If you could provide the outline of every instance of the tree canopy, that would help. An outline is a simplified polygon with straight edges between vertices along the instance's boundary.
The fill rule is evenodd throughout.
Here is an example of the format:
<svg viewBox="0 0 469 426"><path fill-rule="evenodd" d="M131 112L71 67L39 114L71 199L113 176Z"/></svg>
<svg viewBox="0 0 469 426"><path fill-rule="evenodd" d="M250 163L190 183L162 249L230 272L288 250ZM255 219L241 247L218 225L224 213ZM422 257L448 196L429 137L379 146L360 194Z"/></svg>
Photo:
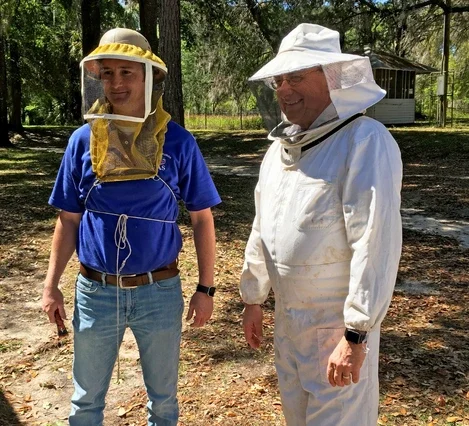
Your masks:
<svg viewBox="0 0 469 426"><path fill-rule="evenodd" d="M214 0L209 2L202 0L127 0L0 0L0 123L3 130L7 122L12 130L21 131L22 124L76 124L81 122L79 75L79 62L97 43L100 35L110 28L120 26L141 30L151 41L152 46L170 61L172 70L176 74L182 70L182 85L180 78L170 79L167 95L174 93L174 103L188 111L199 113L227 108L238 111L255 105L246 80L276 52L283 36L301 22L317 23L340 31L343 51L352 51L365 46L393 53L440 69L442 64L444 15L451 15L449 54L449 71L459 77L454 79L454 91L463 104L469 100L469 41L467 37L469 22L469 3L461 0L347 0L343 1L297 0ZM180 35L181 55L172 56L180 41L168 40L174 28ZM180 8L178 13L169 13L168 7ZM0 139L5 142L5 134Z"/></svg>

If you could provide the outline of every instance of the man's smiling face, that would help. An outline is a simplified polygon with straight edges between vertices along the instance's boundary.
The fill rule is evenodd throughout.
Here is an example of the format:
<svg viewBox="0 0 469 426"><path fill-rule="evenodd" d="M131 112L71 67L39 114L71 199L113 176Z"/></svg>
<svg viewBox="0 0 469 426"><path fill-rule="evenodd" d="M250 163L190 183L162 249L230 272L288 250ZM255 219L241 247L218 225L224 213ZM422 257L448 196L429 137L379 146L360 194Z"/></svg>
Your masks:
<svg viewBox="0 0 469 426"><path fill-rule="evenodd" d="M100 76L103 84L105 94L112 106L114 114L118 114L136 117L143 117L145 110L145 77L142 63L131 61L116 59L102 59L101 64Z"/></svg>
<svg viewBox="0 0 469 426"><path fill-rule="evenodd" d="M278 102L281 109L291 123L299 125L304 130L308 129L317 118L331 102L327 82L322 67L317 67L306 70L282 75L274 77L274 82L277 87L276 89Z"/></svg>

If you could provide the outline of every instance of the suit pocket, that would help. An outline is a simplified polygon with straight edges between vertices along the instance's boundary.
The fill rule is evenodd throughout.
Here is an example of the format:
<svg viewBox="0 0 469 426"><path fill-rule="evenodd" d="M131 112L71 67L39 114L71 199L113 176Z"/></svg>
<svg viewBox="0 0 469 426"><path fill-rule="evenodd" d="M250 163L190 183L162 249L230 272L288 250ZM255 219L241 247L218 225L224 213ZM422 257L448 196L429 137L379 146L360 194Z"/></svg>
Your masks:
<svg viewBox="0 0 469 426"><path fill-rule="evenodd" d="M296 192L293 197L292 207L294 212L295 224L298 230L319 229L324 229L329 227L340 218L342 213L341 206L336 187L333 183L318 179L314 179L309 182L303 182L298 185Z"/></svg>

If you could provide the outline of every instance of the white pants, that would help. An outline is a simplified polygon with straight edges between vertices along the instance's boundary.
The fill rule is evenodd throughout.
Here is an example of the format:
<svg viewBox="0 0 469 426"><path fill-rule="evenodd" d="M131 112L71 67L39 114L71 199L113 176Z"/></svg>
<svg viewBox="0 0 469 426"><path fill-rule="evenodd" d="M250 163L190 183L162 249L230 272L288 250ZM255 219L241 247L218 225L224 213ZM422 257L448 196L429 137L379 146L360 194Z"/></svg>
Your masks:
<svg viewBox="0 0 469 426"><path fill-rule="evenodd" d="M275 360L284 415L288 426L376 426L378 418L379 395L378 376L379 346L379 327L370 333L368 340L369 351L360 372L359 383L341 387L331 387L327 377L327 366L329 357L344 334L343 313L344 302L347 292L347 277L337 276L320 284L301 275L295 279L278 276L274 288L276 299L275 326Z"/></svg>
<svg viewBox="0 0 469 426"><path fill-rule="evenodd" d="M377 350L369 352L360 373L361 377L359 383L342 387L332 387L327 380L326 368L328 357L324 350L318 349L317 355L311 358L305 357L296 351L293 344L288 338L283 339L275 338L276 352L276 365L284 415L288 426L376 426L378 418L378 406L379 402ZM379 344L379 336L376 332L368 345ZM336 335L342 335L344 329L340 329ZM325 357L318 362L318 357ZM318 363L320 370L318 375Z"/></svg>

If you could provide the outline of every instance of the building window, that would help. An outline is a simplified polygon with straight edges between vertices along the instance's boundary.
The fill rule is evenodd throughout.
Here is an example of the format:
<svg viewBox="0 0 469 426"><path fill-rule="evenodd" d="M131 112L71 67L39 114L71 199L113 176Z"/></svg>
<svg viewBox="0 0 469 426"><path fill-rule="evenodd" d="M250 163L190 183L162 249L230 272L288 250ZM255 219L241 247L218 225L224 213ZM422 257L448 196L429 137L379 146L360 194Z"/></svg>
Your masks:
<svg viewBox="0 0 469 426"><path fill-rule="evenodd" d="M387 92L385 97L389 99L414 99L415 76L415 72L413 71L394 70L386 69L377 69L373 70L376 83Z"/></svg>

